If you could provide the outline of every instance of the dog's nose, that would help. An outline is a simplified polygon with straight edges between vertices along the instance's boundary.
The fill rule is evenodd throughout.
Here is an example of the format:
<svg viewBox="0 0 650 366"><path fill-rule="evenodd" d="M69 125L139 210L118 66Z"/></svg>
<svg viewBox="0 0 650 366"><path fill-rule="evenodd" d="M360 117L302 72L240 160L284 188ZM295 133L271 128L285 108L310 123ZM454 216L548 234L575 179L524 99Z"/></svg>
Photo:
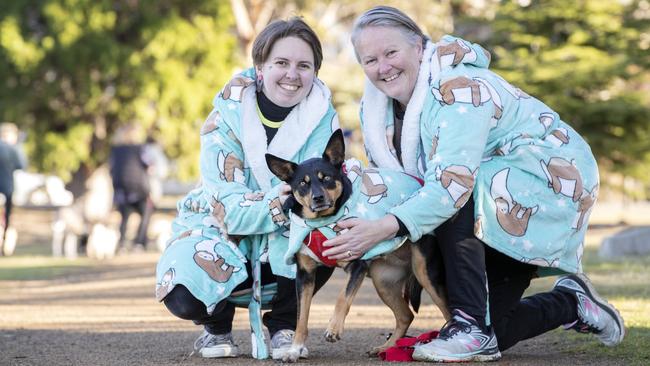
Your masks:
<svg viewBox="0 0 650 366"><path fill-rule="evenodd" d="M316 203L323 203L325 199L324 195L320 194L322 195L314 195L313 197L313 201Z"/></svg>

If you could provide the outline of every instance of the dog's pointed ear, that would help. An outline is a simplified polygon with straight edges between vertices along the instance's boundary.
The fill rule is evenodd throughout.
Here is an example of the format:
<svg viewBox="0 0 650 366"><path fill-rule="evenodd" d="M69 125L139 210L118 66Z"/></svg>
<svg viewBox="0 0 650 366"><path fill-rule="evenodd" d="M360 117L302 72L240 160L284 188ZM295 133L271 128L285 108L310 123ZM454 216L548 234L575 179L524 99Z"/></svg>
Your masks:
<svg viewBox="0 0 650 366"><path fill-rule="evenodd" d="M279 179L285 182L289 182L293 176L294 173L298 165L290 161L285 160L276 156L267 153L265 156L267 164L272 173L276 175Z"/></svg>
<svg viewBox="0 0 650 366"><path fill-rule="evenodd" d="M328 160L332 164L337 167L341 167L344 161L345 157L345 144L343 134L341 129L337 129L332 135L329 140L327 144L324 152L321 158Z"/></svg>

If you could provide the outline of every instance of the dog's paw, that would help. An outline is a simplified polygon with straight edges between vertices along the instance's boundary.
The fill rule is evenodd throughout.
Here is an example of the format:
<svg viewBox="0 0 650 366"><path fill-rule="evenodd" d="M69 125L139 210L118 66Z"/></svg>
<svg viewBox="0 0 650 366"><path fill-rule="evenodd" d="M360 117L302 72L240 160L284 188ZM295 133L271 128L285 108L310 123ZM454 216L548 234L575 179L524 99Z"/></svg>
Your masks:
<svg viewBox="0 0 650 366"><path fill-rule="evenodd" d="M370 357L374 357L376 356L387 349L387 347L383 346L376 346L378 347L374 347L366 353Z"/></svg>
<svg viewBox="0 0 650 366"><path fill-rule="evenodd" d="M299 346L297 347L292 346L283 356L282 358L282 362L293 363L297 362L300 357L302 347Z"/></svg>
<svg viewBox="0 0 650 366"><path fill-rule="evenodd" d="M336 342L341 339L341 334L338 332L330 328L329 328L325 331L324 335L325 339L329 342L333 342L332 343Z"/></svg>

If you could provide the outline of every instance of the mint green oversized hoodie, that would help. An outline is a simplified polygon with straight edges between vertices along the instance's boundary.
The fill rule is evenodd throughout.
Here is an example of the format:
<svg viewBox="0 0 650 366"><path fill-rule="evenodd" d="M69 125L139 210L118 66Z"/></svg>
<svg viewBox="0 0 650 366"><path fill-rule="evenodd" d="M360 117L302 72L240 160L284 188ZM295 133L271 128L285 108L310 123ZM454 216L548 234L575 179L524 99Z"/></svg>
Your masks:
<svg viewBox="0 0 650 366"><path fill-rule="evenodd" d="M392 101L367 80L361 107L361 121L369 161L377 167L399 169L424 178L425 184L413 197L391 210L407 227L412 241L432 231L449 218L473 196L475 207L475 235L491 247L517 260L552 270L543 272L580 272L587 221L598 192L599 182L597 165L588 144L548 106L512 85L488 69L490 55L480 46L446 35L438 43L427 42L415 88L404 117L401 142L403 167L398 161L391 146L393 118Z"/></svg>

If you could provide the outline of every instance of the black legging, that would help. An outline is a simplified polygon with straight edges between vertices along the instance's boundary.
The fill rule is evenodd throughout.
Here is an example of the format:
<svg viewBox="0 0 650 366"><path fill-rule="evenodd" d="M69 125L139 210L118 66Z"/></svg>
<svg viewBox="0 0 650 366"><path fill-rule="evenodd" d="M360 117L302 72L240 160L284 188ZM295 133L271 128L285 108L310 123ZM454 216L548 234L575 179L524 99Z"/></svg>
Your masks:
<svg viewBox="0 0 650 366"><path fill-rule="evenodd" d="M0 255L2 254L2 250L6 236L7 230L10 224L10 219L12 208L12 192L1 192L5 197L4 211L4 215L3 219L4 223L2 235L0 242Z"/></svg>
<svg viewBox="0 0 650 366"><path fill-rule="evenodd" d="M165 297L164 302L171 313L180 318L193 321L196 325L203 325L210 334L223 334L231 332L235 309L235 305L227 300L223 300L217 304L212 314L208 314L204 303L193 296L187 288L181 285L176 285L172 291ZM271 336L276 332L283 329L295 330L297 321L297 300L295 280L273 275L269 264L262 264L261 269L262 286L277 281L277 292L271 301L271 311L264 313L262 321L268 329ZM315 293L327 282L334 269L322 266L317 268L316 274ZM246 267L249 277L234 289L233 292L251 288L252 283L250 262L246 262Z"/></svg>
<svg viewBox="0 0 650 366"><path fill-rule="evenodd" d="M576 300L572 295L559 291L540 293L521 299L522 295L536 275L537 267L520 262L490 247L475 237L473 233L474 223L474 202L472 198L455 215L437 228L435 232L445 267L449 309L459 309L472 316L482 325L486 323L487 305L489 303L490 322L494 329L501 352L521 341L542 334L563 324L570 323L577 319L577 307Z"/></svg>
<svg viewBox="0 0 650 366"><path fill-rule="evenodd" d="M136 236L134 239L134 243L138 244L147 245L147 233L151 217L154 211L154 205L150 198L146 197L136 202L130 203L126 203L118 205L118 210L121 216L121 221L119 229L120 233L119 247L123 247L125 245L127 225L129 217L133 212L137 212L140 216L141 221L140 222Z"/></svg>

